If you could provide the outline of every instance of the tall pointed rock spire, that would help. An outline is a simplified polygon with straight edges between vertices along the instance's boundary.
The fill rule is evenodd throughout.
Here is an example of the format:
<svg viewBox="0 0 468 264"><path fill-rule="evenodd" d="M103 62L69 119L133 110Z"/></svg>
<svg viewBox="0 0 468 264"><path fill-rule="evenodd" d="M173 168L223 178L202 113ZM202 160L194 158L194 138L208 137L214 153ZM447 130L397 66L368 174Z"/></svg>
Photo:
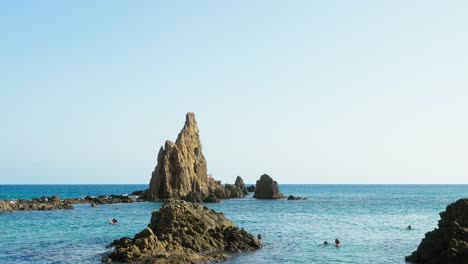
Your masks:
<svg viewBox="0 0 468 264"><path fill-rule="evenodd" d="M205 197L209 195L207 169L207 163L202 151L202 147L200 139L198 126L195 118L195 114L190 112L186 116L185 124L178 136L176 142L166 141L165 146L160 149L157 160L157 165L153 171L147 196L148 200L156 201L156 200L172 198L177 199L184 199L188 196L193 194Z"/></svg>

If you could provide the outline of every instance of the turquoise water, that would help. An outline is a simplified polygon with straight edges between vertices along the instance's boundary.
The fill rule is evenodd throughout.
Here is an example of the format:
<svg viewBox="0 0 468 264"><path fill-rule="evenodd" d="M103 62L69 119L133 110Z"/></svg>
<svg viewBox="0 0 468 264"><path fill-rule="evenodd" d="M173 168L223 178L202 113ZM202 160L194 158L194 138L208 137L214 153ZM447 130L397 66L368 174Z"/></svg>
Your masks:
<svg viewBox="0 0 468 264"><path fill-rule="evenodd" d="M280 185L282 193L304 196L310 199L306 201L268 200L257 200L252 198L224 200L217 204L207 204L208 207L221 211L239 226L254 234L262 233L265 248L252 253L242 253L224 263L404 263L404 256L414 251L426 232L436 227L440 212L450 203L460 198L468 196L468 185ZM161 203L135 203L125 204L102 205L94 209L87 205L76 205L74 210L0 213L0 263L100 263L101 256L110 250L105 247L115 239L125 236L131 236L140 231L148 224L151 211L159 208ZM145 189L146 185L2 185L0 189L0 199L28 198L57 194L63 198L78 197L88 195L130 193L135 190ZM339 238L343 244L340 248L322 245L323 241L333 242L335 238ZM108 225L104 217L119 219L119 225ZM414 228L409 231L404 228L410 224Z"/></svg>

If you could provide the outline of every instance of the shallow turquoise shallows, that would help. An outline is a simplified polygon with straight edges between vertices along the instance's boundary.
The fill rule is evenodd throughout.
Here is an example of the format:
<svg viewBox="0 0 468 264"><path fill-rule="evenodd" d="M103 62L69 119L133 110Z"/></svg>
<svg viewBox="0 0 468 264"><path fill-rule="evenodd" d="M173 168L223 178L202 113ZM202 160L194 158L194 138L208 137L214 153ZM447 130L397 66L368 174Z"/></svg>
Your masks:
<svg viewBox="0 0 468 264"><path fill-rule="evenodd" d="M439 219L439 212L443 211L448 204L468 195L468 185L281 185L280 190L286 195L292 194L307 197L307 201L267 200L258 200L251 198L224 200L217 204L207 204L208 207L221 211L237 225L254 234L262 233L264 246L261 250L250 253L240 253L224 263L400 263L404 263L404 256L415 250L426 232L435 228ZM115 239L125 236L132 236L146 227L152 211L159 209L161 203L144 203L102 205L94 209L88 205L75 205L75 210L0 213L0 263L100 263L100 258L111 249L105 247ZM0 185L0 199L30 198L58 194L61 198L82 197L87 195L112 194L127 194L147 187L144 185ZM337 248L333 245L323 246L324 240L333 243L335 238L340 239L342 247ZM110 226L104 218L118 218L119 224ZM404 230L409 225L413 226L413 230Z"/></svg>

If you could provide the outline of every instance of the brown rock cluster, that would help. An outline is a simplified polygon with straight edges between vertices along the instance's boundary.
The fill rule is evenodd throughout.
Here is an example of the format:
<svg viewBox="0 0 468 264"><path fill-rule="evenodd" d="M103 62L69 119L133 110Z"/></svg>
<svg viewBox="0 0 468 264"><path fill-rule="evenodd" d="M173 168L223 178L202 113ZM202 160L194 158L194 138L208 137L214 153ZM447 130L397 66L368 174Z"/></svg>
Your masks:
<svg viewBox="0 0 468 264"><path fill-rule="evenodd" d="M150 223L147 228L132 238L122 238L113 242L115 249L104 261L115 261L135 263L198 263L225 259L231 252L247 251L259 249L261 244L254 236L237 227L221 213L200 205L180 200L168 200L164 206L158 211L153 212Z"/></svg>
<svg viewBox="0 0 468 264"><path fill-rule="evenodd" d="M414 251L411 255L406 257L406 261L414 263L441 264L455 264L468 263L468 198L463 198L447 206L446 211L440 213L441 218L438 223L438 228L426 233L416 251Z"/></svg>

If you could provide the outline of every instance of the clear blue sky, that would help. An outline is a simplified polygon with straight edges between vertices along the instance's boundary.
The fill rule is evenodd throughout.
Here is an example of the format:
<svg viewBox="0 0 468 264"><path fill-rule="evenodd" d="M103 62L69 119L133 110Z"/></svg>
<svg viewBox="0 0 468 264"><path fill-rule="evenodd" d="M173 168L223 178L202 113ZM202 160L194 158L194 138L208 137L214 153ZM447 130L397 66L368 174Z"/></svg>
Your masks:
<svg viewBox="0 0 468 264"><path fill-rule="evenodd" d="M467 183L468 121L468 3L464 1L148 1L45 1L3 1L0 5L0 183L148 183L156 161L157 152L166 139L174 140L183 125L186 111L196 112L209 171L224 182L232 182L238 174L251 184L265 172L281 183Z"/></svg>

